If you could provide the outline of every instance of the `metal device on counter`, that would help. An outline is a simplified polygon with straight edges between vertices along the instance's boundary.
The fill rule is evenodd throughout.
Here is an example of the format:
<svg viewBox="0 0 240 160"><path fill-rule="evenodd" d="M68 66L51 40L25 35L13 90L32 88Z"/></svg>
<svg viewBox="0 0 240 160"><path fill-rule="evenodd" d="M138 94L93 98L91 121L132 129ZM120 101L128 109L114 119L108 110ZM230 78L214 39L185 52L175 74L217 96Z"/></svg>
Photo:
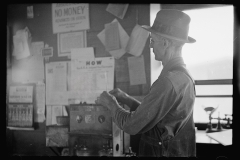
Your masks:
<svg viewBox="0 0 240 160"><path fill-rule="evenodd" d="M112 120L111 113L107 108L100 105L92 104L71 104L69 109L70 117L70 121L69 144L69 155L72 156L124 156L124 151L123 131L118 128L116 124Z"/></svg>
<svg viewBox="0 0 240 160"><path fill-rule="evenodd" d="M233 115L225 114L225 118L220 118L219 113L217 118L213 118L212 115L217 109L219 107L213 108L215 107L205 107L204 110L208 113L209 117L209 124L208 122L206 132L209 133L214 132L218 132L222 131L226 129L230 129L231 128L231 124L232 120L230 119L230 115L231 116ZM217 127L215 128L212 127L212 119L216 119L218 120ZM222 120L227 121L227 124L225 125L221 124L220 120L221 121Z"/></svg>
<svg viewBox="0 0 240 160"><path fill-rule="evenodd" d="M105 144L104 143L101 150L99 150L98 155L101 156L113 156L113 150L110 143L110 140L108 139Z"/></svg>
<svg viewBox="0 0 240 160"><path fill-rule="evenodd" d="M136 155L137 154L133 152L131 147L129 147L129 149L128 153L125 154L126 157L135 157Z"/></svg>

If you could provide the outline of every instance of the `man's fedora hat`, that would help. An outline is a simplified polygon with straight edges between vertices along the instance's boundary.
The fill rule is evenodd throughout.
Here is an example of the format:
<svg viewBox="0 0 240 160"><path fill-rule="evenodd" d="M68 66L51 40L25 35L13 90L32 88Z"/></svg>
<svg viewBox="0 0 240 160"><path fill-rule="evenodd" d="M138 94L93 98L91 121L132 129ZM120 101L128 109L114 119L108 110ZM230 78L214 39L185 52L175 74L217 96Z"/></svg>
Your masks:
<svg viewBox="0 0 240 160"><path fill-rule="evenodd" d="M150 32L157 34L164 37L186 43L192 43L196 42L196 40L188 36L189 26L190 21L190 17L182 11L170 9L163 9L158 12L153 25L152 27L148 26L140 26L143 28L149 31Z"/></svg>

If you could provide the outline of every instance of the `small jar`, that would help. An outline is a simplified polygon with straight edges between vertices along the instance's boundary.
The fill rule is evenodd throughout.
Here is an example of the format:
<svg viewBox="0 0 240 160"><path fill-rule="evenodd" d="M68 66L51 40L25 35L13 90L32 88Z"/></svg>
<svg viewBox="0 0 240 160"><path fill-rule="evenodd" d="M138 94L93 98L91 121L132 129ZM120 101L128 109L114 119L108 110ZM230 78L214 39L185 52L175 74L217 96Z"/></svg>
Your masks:
<svg viewBox="0 0 240 160"><path fill-rule="evenodd" d="M136 156L136 153L133 152L130 146L129 148L129 152L124 155L127 157L131 157Z"/></svg>
<svg viewBox="0 0 240 160"><path fill-rule="evenodd" d="M108 142L107 143L103 145L102 149L98 152L98 154L100 157L103 156L113 156L113 152L111 147L109 147Z"/></svg>
<svg viewBox="0 0 240 160"><path fill-rule="evenodd" d="M89 153L91 153L89 149L88 150L87 146L84 145L82 146L76 150L76 155L79 156L90 156L91 154Z"/></svg>

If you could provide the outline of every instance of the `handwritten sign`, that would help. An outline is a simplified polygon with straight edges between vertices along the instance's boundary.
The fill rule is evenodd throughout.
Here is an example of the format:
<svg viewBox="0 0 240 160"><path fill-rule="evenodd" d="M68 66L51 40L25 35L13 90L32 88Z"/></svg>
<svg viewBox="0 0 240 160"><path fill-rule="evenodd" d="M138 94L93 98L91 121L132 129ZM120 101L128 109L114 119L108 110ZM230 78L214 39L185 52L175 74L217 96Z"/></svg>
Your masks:
<svg viewBox="0 0 240 160"><path fill-rule="evenodd" d="M90 28L89 25L89 6L88 4L80 3L53 3L52 6L52 17L53 29L53 33L67 32L72 31L82 30L86 30Z"/></svg>

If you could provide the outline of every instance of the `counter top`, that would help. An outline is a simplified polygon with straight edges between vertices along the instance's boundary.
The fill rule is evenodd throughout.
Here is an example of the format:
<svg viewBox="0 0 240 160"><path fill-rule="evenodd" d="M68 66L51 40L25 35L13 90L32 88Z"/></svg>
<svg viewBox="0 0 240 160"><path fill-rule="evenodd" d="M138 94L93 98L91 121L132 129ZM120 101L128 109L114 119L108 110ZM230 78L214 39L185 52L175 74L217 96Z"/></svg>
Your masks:
<svg viewBox="0 0 240 160"><path fill-rule="evenodd" d="M220 143L211 138L207 136L206 131L204 130L197 130L196 133L196 143L207 143L214 144L218 144Z"/></svg>

